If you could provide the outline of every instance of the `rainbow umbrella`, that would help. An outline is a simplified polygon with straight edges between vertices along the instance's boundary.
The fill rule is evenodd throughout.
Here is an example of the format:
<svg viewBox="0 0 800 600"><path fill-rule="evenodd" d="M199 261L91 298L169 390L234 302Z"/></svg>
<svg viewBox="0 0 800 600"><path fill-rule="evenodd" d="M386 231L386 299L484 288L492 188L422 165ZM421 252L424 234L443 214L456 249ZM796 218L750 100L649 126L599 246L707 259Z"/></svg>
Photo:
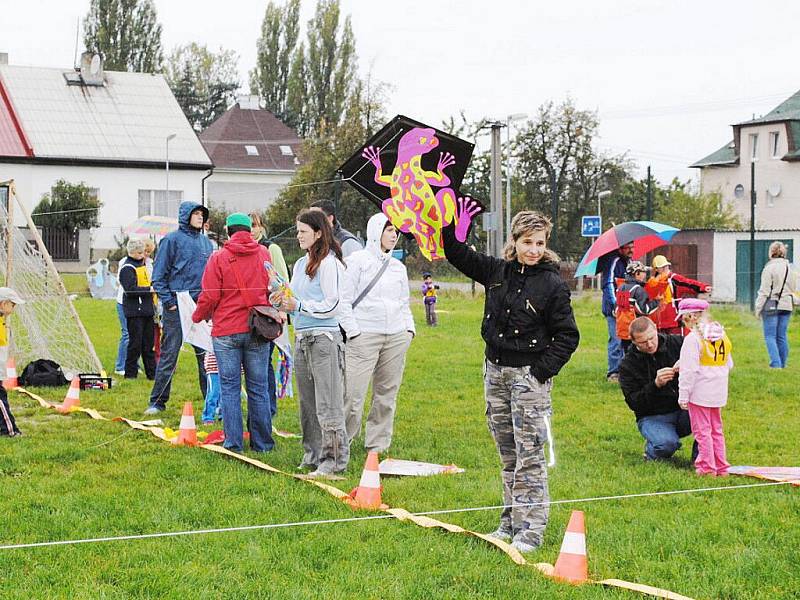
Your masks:
<svg viewBox="0 0 800 600"><path fill-rule="evenodd" d="M636 260L653 249L668 243L679 229L668 225L650 221L632 221L616 225L603 233L590 247L580 262L574 277L595 275L599 271L598 258L615 251L621 246L633 242L633 256Z"/></svg>
<svg viewBox="0 0 800 600"><path fill-rule="evenodd" d="M153 215L144 215L123 228L123 232L129 236L137 235L156 236L163 236L178 228L178 223L177 218Z"/></svg>

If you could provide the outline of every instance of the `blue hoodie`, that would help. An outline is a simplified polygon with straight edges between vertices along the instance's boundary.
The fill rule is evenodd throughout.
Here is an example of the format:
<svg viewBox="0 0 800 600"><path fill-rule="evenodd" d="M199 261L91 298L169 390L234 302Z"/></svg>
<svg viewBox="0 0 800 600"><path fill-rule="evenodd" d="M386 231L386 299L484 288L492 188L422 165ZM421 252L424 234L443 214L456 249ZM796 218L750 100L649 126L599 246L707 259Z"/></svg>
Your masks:
<svg viewBox="0 0 800 600"><path fill-rule="evenodd" d="M201 230L193 229L189 224L191 213L200 207L204 212L204 223L208 218L208 209L193 201L183 201L179 208L179 228L166 236L159 245L153 270L152 283L154 289L157 293L164 309L177 305L176 292L189 291L195 302L200 294L202 275L206 264L213 251L213 246Z"/></svg>

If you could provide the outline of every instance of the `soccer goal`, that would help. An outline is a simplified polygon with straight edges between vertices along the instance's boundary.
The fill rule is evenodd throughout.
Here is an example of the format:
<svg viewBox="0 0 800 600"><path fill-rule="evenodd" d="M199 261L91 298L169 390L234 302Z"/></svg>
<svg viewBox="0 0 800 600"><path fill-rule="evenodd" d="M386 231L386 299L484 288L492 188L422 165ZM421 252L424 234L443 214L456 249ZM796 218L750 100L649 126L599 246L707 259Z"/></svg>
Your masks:
<svg viewBox="0 0 800 600"><path fill-rule="evenodd" d="M102 367L87 333L35 225L16 194L14 180L0 182L8 190L7 203L0 202L0 233L3 237L0 247L0 271L4 285L14 288L26 303L17 307L8 327L10 334L9 356L13 356L19 370L35 359L45 358L59 363L68 378L80 372L99 372Z"/></svg>

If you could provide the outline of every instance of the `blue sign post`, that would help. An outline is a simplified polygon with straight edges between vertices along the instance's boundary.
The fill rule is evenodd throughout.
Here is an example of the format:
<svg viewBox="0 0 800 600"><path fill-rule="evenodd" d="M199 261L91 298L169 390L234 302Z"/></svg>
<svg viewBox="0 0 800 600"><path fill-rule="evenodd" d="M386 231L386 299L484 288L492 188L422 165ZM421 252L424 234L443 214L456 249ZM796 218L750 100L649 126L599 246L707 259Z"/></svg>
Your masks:
<svg viewBox="0 0 800 600"><path fill-rule="evenodd" d="M602 231L601 218L598 214L591 216L582 216L581 236L585 237L599 237Z"/></svg>

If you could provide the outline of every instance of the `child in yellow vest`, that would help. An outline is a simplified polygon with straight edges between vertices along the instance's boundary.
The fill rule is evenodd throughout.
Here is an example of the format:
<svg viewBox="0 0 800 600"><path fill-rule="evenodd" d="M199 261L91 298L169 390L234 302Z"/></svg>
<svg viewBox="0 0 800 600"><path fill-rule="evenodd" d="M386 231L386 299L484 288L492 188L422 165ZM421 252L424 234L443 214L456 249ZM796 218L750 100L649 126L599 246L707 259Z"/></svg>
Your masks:
<svg viewBox="0 0 800 600"><path fill-rule="evenodd" d="M6 318L13 313L15 306L25 303L13 289L6 287L0 287L0 349L5 358L8 347L8 336L6 326ZM6 390L0 386L0 435L5 435L11 437L22 435L11 412L7 397ZM5 359L0 367L3 371L3 379L5 376Z"/></svg>

